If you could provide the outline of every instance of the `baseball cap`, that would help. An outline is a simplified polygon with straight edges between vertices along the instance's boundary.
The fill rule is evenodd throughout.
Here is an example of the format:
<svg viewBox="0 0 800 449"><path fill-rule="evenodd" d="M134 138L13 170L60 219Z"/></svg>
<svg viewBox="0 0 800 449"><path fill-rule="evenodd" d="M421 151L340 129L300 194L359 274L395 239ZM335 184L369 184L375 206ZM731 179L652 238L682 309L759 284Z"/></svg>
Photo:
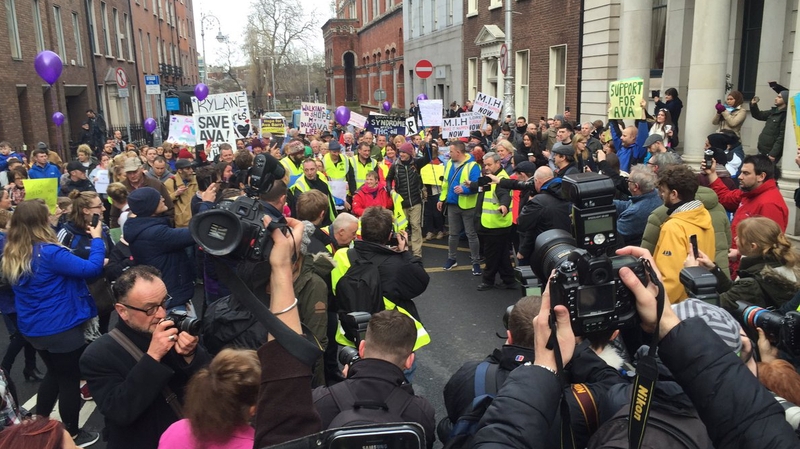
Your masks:
<svg viewBox="0 0 800 449"><path fill-rule="evenodd" d="M127 172L133 172L139 170L139 169L142 165L142 163L138 157L134 157L132 158L127 158L124 163L124 171Z"/></svg>
<svg viewBox="0 0 800 449"><path fill-rule="evenodd" d="M76 170L80 170L85 172L88 169L81 162L77 161L72 161L67 164L67 172L70 172Z"/></svg>
<svg viewBox="0 0 800 449"><path fill-rule="evenodd" d="M515 165L514 172L523 173L530 175L535 173L537 168L535 164L529 161L525 161L519 163Z"/></svg>

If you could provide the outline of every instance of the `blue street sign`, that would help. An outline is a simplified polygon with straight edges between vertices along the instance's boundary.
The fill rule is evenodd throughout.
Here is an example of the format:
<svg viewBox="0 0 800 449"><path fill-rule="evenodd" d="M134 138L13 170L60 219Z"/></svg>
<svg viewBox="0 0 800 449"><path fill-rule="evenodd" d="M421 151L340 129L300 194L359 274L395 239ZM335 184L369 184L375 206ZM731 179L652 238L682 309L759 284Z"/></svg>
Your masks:
<svg viewBox="0 0 800 449"><path fill-rule="evenodd" d="M160 80L158 75L146 75L144 76L145 84L148 85L158 85L160 84Z"/></svg>
<svg viewBox="0 0 800 449"><path fill-rule="evenodd" d="M179 98L177 97L167 97L166 99L165 97L166 109L168 111L179 111L180 109Z"/></svg>
<svg viewBox="0 0 800 449"><path fill-rule="evenodd" d="M146 94L151 95L157 95L161 93L160 84L160 77L157 75L145 75L144 78L146 90Z"/></svg>

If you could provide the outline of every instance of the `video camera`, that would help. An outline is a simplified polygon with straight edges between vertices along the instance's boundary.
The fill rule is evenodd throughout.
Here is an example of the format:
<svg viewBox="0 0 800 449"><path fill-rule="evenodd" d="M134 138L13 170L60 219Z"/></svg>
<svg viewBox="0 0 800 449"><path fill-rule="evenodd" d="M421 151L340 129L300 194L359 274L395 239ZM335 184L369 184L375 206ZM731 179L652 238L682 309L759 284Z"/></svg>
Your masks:
<svg viewBox="0 0 800 449"><path fill-rule="evenodd" d="M286 230L286 219L282 216L271 216L272 220L266 229L263 224L263 219L267 212L258 197L272 188L274 181L284 178L285 170L281 164L269 154L263 153L255 157L253 166L248 170L248 180L246 195L235 199L222 201L213 209L199 214L192 218L189 226L192 236L205 252L214 256L228 256L237 260L267 261L273 244L271 234L274 229Z"/></svg>
<svg viewBox="0 0 800 449"><path fill-rule="evenodd" d="M737 305L737 309L733 316L739 318L745 329L752 332L759 328L763 330L768 340L774 345L780 349L785 351L795 357L800 356L800 313L793 311L783 315L743 301L736 301Z"/></svg>
<svg viewBox="0 0 800 449"><path fill-rule="evenodd" d="M616 221L616 208L613 203L615 186L609 177L593 173L583 173L564 177L561 194L573 204L572 219L575 237L564 230L554 229L540 234L535 241L532 261L542 261L538 266L531 265L538 279L547 279L554 269L555 274L550 283L551 305L564 305L569 311L574 335L579 336L632 326L638 321L634 295L622 282L619 276L619 270L624 267L630 268L644 285L648 285L648 275L645 263L640 259L630 256L607 256L609 252L615 249L617 244Z"/></svg>

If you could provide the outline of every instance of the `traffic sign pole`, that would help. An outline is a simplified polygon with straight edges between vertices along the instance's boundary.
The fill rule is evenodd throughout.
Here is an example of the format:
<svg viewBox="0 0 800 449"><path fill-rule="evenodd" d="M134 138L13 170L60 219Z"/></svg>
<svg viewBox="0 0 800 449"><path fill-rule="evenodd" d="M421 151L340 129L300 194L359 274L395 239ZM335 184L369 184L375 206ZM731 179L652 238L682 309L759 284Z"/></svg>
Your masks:
<svg viewBox="0 0 800 449"><path fill-rule="evenodd" d="M128 141L130 142L132 138L130 127L129 101L128 84L127 76L123 68L120 67L116 69L116 82L118 86L118 97L123 99L124 109L123 119L125 122Z"/></svg>

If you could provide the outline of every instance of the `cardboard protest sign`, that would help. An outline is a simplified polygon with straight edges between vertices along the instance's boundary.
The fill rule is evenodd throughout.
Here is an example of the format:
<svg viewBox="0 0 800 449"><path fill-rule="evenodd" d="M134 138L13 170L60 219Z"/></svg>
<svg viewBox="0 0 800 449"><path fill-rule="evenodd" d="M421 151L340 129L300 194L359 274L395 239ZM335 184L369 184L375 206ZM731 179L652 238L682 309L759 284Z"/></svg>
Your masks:
<svg viewBox="0 0 800 449"><path fill-rule="evenodd" d="M367 130L372 132L375 135L383 135L387 136L394 135L405 135L406 129L406 119L402 117L396 117L377 115L370 115L367 119Z"/></svg>
<svg viewBox="0 0 800 449"><path fill-rule="evenodd" d="M230 112L233 123L233 128L236 139L248 137L253 134L250 118L250 111L247 96L247 92L243 91L237 92L230 92L219 94L208 95L202 102L198 102L197 97L192 97L192 105L195 116L226 112Z"/></svg>
<svg viewBox="0 0 800 449"><path fill-rule="evenodd" d="M313 135L320 134L324 131L329 130L328 127L329 126L327 109L325 104L302 102L301 105L301 112L300 117L299 132L308 136Z"/></svg>
<svg viewBox="0 0 800 449"><path fill-rule="evenodd" d="M642 119L642 109L640 105L643 98L643 81L640 77L616 81L610 83L609 93L610 99L609 119Z"/></svg>
<svg viewBox="0 0 800 449"><path fill-rule="evenodd" d="M483 124L485 120L485 116L477 112L463 112L459 117L469 118L469 131L471 132L476 131L480 131Z"/></svg>
<svg viewBox="0 0 800 449"><path fill-rule="evenodd" d="M442 134L442 139L452 139L464 137L469 137L469 129L470 119L466 117L456 117L454 118L447 118L443 119Z"/></svg>
<svg viewBox="0 0 800 449"><path fill-rule="evenodd" d="M494 97L480 92L479 91L473 103L472 111L477 112L487 117L497 120L499 120L503 105L503 100Z"/></svg>
<svg viewBox="0 0 800 449"><path fill-rule="evenodd" d="M347 124L357 128L364 129L366 126L367 121L367 117L355 112L351 111L349 120Z"/></svg>
<svg viewBox="0 0 800 449"><path fill-rule="evenodd" d="M799 93L789 98L789 103L788 107L791 112L794 131L795 131L796 143L800 146L800 115L798 112L798 107L800 107L800 93Z"/></svg>
<svg viewBox="0 0 800 449"><path fill-rule="evenodd" d="M174 115L170 116L169 131L167 142L193 147L197 144L197 140L196 131L194 125L194 118L189 116Z"/></svg>
<svg viewBox="0 0 800 449"><path fill-rule="evenodd" d="M23 184L25 191L25 200L38 199L43 199L48 207L51 213L55 214L56 210L58 193L58 178L42 178L40 179L24 179Z"/></svg>
<svg viewBox="0 0 800 449"><path fill-rule="evenodd" d="M284 136L285 134L286 123L284 119L280 118L262 118L260 122L261 124L260 128L262 136L267 133L271 134L273 136Z"/></svg>
<svg viewBox="0 0 800 449"><path fill-rule="evenodd" d="M440 98L435 100L423 100L419 101L419 106L422 126L427 127L442 126L443 106L443 102Z"/></svg>
<svg viewBox="0 0 800 449"><path fill-rule="evenodd" d="M206 144L206 153L209 159L213 160L219 152L219 146L223 143L229 143L234 148L236 148L236 143L235 132L231 113L228 111L218 113L198 115L195 120L195 125L199 138L199 142Z"/></svg>
<svg viewBox="0 0 800 449"><path fill-rule="evenodd" d="M408 136L413 135L418 133L417 125L415 117L409 117L405 119L406 127L406 131L405 135Z"/></svg>

